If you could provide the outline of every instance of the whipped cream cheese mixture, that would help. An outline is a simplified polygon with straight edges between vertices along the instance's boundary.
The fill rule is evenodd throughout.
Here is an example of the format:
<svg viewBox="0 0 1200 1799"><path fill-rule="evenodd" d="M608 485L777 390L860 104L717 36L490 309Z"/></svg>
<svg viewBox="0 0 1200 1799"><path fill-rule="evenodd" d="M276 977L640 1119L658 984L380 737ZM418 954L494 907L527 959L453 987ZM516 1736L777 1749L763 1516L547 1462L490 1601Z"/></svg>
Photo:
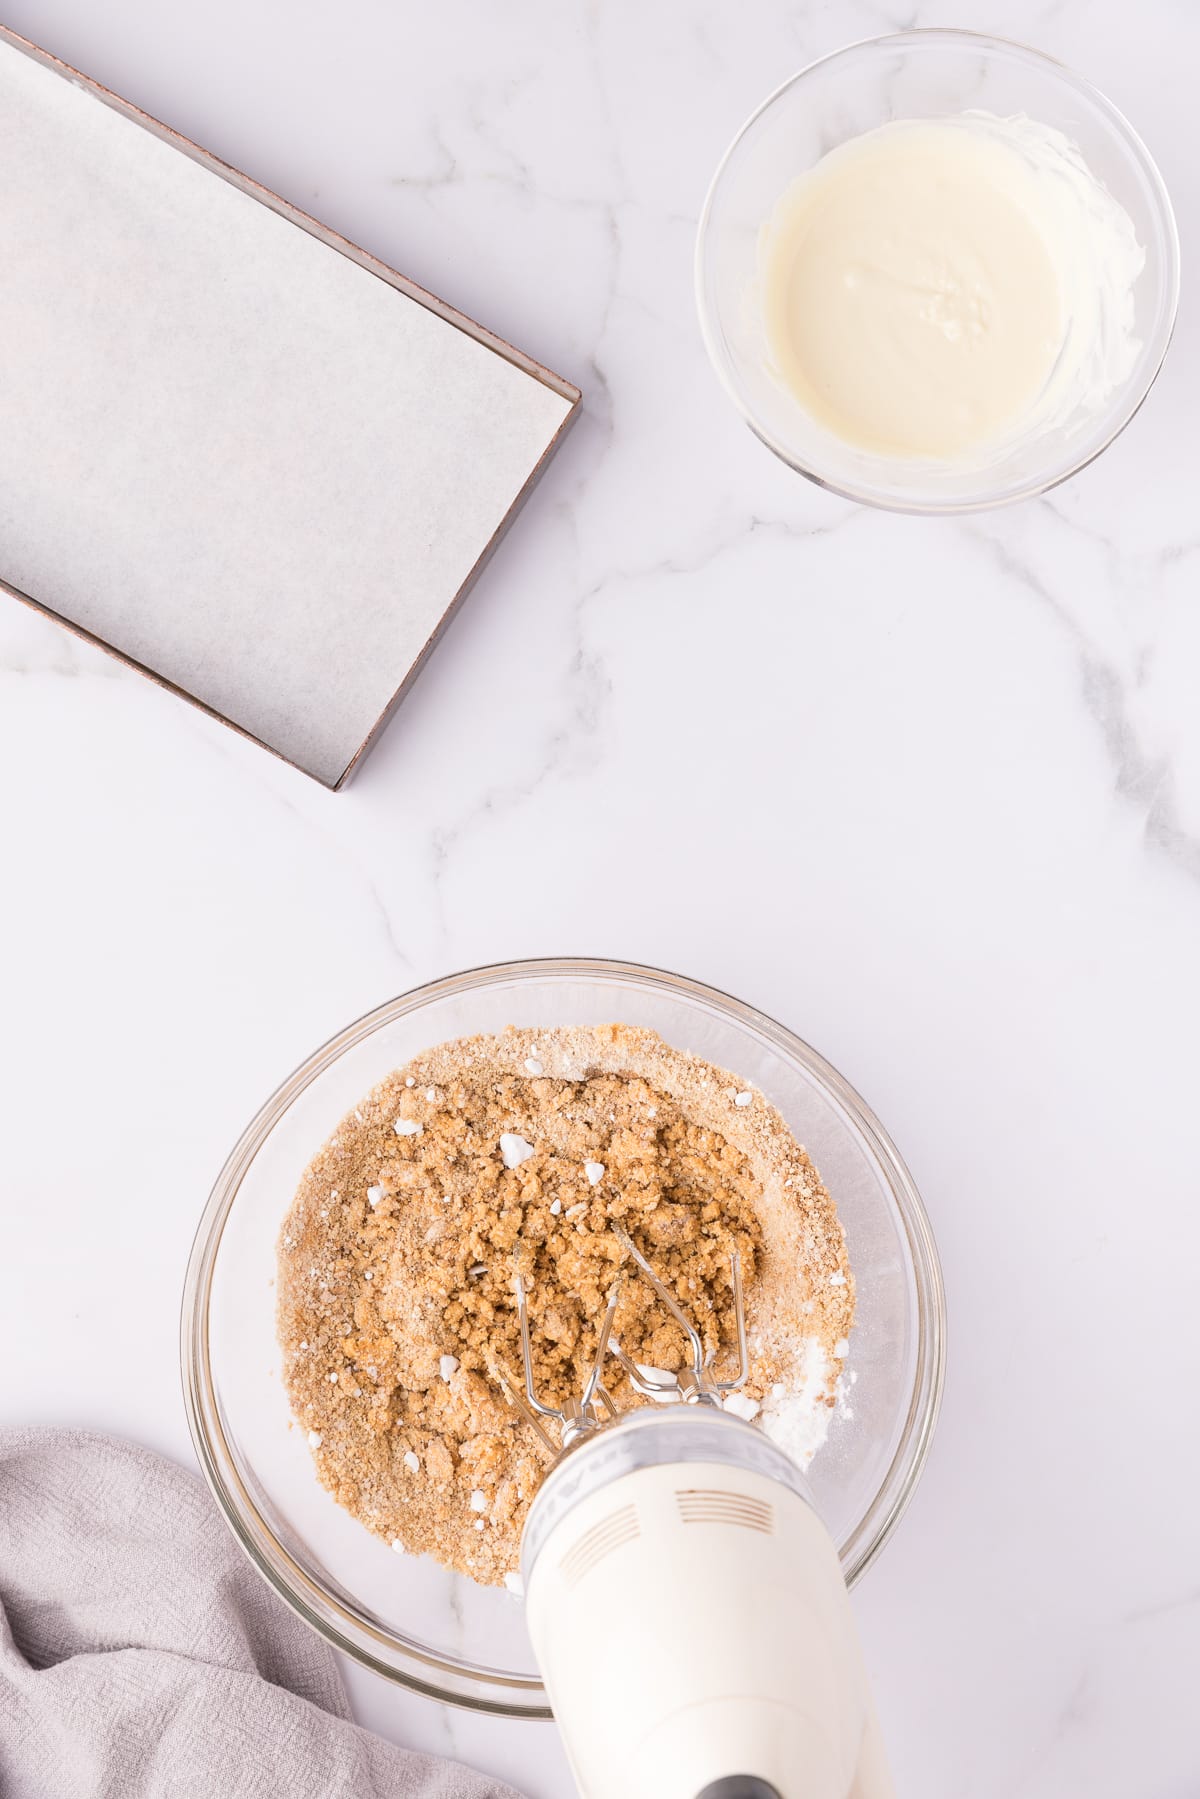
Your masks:
<svg viewBox="0 0 1200 1799"><path fill-rule="evenodd" d="M760 301L774 374L814 418L842 440L881 456L954 462L1087 417L1127 378L1136 356L1133 287L1145 261L1131 221L1063 134L1029 119L972 112L938 120L899 120L842 143L784 192L763 231L760 249Z"/></svg>

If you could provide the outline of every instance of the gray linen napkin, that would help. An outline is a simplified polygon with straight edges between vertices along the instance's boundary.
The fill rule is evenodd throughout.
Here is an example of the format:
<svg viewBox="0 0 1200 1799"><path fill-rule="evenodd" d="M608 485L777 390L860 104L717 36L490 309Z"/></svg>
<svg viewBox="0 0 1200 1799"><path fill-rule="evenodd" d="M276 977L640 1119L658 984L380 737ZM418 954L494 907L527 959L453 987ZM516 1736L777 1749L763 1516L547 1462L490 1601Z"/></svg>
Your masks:
<svg viewBox="0 0 1200 1799"><path fill-rule="evenodd" d="M285 1607L245 1561L200 1482L181 1468L134 1445L83 1431L0 1430L0 1796L12 1799L519 1799L509 1787L460 1766L396 1748L354 1724L332 1651Z"/></svg>

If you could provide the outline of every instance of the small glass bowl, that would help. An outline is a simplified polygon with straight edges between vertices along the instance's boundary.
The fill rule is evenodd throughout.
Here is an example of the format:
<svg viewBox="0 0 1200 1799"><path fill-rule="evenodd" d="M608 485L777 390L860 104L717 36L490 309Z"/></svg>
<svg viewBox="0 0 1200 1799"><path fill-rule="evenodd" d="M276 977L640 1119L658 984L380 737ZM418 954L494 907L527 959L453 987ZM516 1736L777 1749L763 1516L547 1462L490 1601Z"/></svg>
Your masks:
<svg viewBox="0 0 1200 1799"><path fill-rule="evenodd" d="M278 1232L306 1163L360 1097L406 1059L445 1039L506 1028L621 1022L655 1028L667 1042L713 1061L759 1086L810 1151L839 1207L857 1283L858 1305L847 1367L857 1378L808 1474L815 1501L838 1546L847 1580L856 1581L893 1531L913 1492L935 1427L943 1376L944 1300L936 1251L917 1191L883 1129L840 1076L791 1032L734 999L677 976L614 961L545 960L495 966L447 978L397 998L347 1028L302 1065L267 1102L236 1145L208 1201L189 1261L181 1320L182 1382L199 1463L228 1522L252 1562L289 1605L336 1647L395 1682L435 1698L506 1717L550 1716L517 1600L503 1590L480 1587L423 1558L396 1555L337 1505L318 1482L303 1431L291 1425L275 1337L275 1251Z"/></svg>
<svg viewBox="0 0 1200 1799"><path fill-rule="evenodd" d="M1179 241L1171 203L1160 173L1140 139L1116 108L1091 85L1052 59L1021 45L959 29L918 29L855 44L814 63L785 82L741 128L715 174L700 221L696 253L697 302L705 345L724 387L755 434L787 464L813 481L857 502L904 512L945 515L986 509L1041 494L1085 467L1113 441L1141 406L1161 367L1174 327L1179 291ZM1134 288L1136 334L1142 344L1130 374L1098 412L1013 444L996 462L974 468L886 458L858 450L818 424L772 376L756 289L760 234L778 199L794 179L840 143L893 120L944 117L970 110L1025 116L1061 131L1078 146L1089 168L1128 212L1147 260Z"/></svg>

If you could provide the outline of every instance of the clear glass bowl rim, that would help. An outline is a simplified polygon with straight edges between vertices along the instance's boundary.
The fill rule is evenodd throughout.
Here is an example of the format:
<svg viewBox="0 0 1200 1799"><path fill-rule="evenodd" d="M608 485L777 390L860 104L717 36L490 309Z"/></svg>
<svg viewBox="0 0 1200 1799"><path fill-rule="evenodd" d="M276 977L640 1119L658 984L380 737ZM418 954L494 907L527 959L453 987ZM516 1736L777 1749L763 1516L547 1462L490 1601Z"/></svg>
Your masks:
<svg viewBox="0 0 1200 1799"><path fill-rule="evenodd" d="M847 1081L804 1041L764 1013L710 986L649 966L596 958L549 957L493 964L450 975L407 991L354 1021L307 1058L259 1109L228 1157L205 1205L189 1257L181 1308L181 1369L186 1413L201 1470L231 1531L257 1571L293 1611L337 1649L391 1681L430 1698L491 1715L529 1720L551 1718L542 1685L535 1677L507 1676L493 1670L475 1677L431 1651L420 1652L349 1612L286 1553L261 1516L242 1482L221 1424L208 1347L208 1308L220 1239L248 1166L294 1098L346 1050L395 1018L451 995L528 979L611 979L699 1002L756 1031L783 1054L801 1063L851 1115L885 1170L893 1203L909 1248L916 1291L916 1366L908 1413L893 1460L850 1545L847 1584L855 1584L892 1535L912 1497L929 1452L944 1384L946 1309L940 1263L925 1209L911 1177L886 1131Z"/></svg>
<svg viewBox="0 0 1200 1799"><path fill-rule="evenodd" d="M698 225L694 261L694 288L701 333L710 362L724 390L751 432L787 466L816 485L856 503L903 514L923 516L951 516L993 510L1047 493L1082 471L1106 451L1137 414L1157 380L1174 334L1179 305L1181 254L1177 222L1168 189L1153 157L1130 122L1099 88L1058 59L1022 41L956 27L915 27L906 30L854 41L809 62L778 85L742 123L721 158L708 189ZM1058 471L1001 494L953 501L887 497L866 485L843 484L803 462L761 425L743 398L735 369L722 347L720 326L708 307L706 257L714 202L723 178L740 145L765 113L795 86L816 71L844 57L871 50L889 51L929 45L935 42L968 45L1026 58L1057 73L1066 83L1085 95L1107 118L1143 172L1154 195L1165 242L1165 326L1161 327L1155 354L1138 386L1131 387L1114 410L1112 424L1101 442Z"/></svg>

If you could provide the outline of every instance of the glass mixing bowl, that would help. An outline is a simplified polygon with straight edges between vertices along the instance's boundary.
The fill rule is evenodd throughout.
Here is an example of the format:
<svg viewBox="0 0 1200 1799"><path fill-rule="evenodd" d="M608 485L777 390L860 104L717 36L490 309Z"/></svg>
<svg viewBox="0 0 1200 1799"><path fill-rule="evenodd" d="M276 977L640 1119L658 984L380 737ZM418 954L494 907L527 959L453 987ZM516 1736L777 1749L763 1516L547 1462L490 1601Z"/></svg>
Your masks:
<svg viewBox="0 0 1200 1799"><path fill-rule="evenodd" d="M828 1439L809 1469L815 1501L837 1544L848 1582L858 1578L898 1524L925 1460L939 1404L943 1372L944 1300L936 1251L918 1194L888 1137L846 1081L790 1031L732 998L677 976L612 961L546 960L495 966L450 977L403 995L351 1025L306 1061L264 1105L232 1152L205 1207L187 1271L181 1330L185 1399L198 1457L219 1505L250 1560L295 1611L337 1647L388 1678L439 1699L514 1718L550 1716L517 1599L449 1573L427 1558L398 1557L337 1505L318 1482L303 1430L290 1427L274 1327L275 1246L279 1228L307 1162L359 1098L405 1059L445 1039L505 1028L619 1022L655 1028L667 1042L724 1066L762 1089L812 1155L838 1205L857 1281L858 1307L847 1367L856 1374L850 1415L834 1414Z"/></svg>
<svg viewBox="0 0 1200 1799"><path fill-rule="evenodd" d="M1161 176L1140 138L1111 103L1092 86L1049 57L1026 47L965 30L911 30L852 45L800 71L776 91L742 127L716 172L701 218L696 251L697 298L704 341L722 383L754 433L786 463L817 483L862 503L913 513L955 513L985 509L1042 493L1081 469L1111 443L1141 406L1162 364L1174 326L1179 290L1179 243L1172 207ZM796 177L841 142L894 120L938 118L971 110L1026 117L1061 131L1078 145L1089 168L1128 212L1147 260L1134 289L1136 334L1142 344L1130 373L1099 411L1014 444L996 462L976 469L886 458L859 451L819 425L771 375L760 309L755 300L760 232L780 196Z"/></svg>

